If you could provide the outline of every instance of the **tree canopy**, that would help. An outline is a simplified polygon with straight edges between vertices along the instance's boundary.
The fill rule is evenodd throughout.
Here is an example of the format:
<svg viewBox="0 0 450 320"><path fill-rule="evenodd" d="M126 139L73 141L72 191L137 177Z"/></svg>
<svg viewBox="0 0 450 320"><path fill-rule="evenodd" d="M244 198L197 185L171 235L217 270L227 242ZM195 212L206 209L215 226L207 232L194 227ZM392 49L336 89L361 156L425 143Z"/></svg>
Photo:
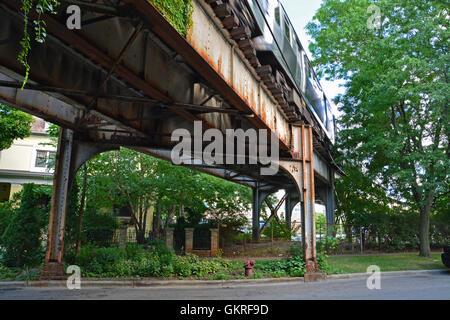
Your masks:
<svg viewBox="0 0 450 320"><path fill-rule="evenodd" d="M357 1L326 0L306 28L315 41L309 46L320 74L330 79L346 79L346 92L335 100L343 114L339 122L340 130L337 146L342 156L338 160L342 166L359 168L361 174L369 179L371 185L383 185L387 195L397 200L406 200L411 208L420 211L420 254L427 257L430 253L429 238L429 222L431 209L435 201L443 196L448 199L450 155L448 140L450 132L448 107L449 101L449 11L444 2L428 0L411 1L405 0ZM374 4L378 7L381 15L379 24L370 25L373 17L369 7Z"/></svg>
<svg viewBox="0 0 450 320"><path fill-rule="evenodd" d="M0 150L8 149L12 144L15 139L22 139L30 135L30 127L33 121L32 116L21 111L12 108L0 103Z"/></svg>
<svg viewBox="0 0 450 320"><path fill-rule="evenodd" d="M189 220L197 220L208 217L217 221L224 221L228 219L242 219L244 211L249 210L251 202L251 192L249 188L184 167L175 166L169 162L126 148L118 150L101 154L88 161L87 196L87 205L94 202L97 207L110 208L127 208L131 214L131 219L136 229L136 234L143 239L146 229L147 222L152 218L148 216L150 207L154 209L156 222L155 229L164 228L177 216L184 216Z"/></svg>

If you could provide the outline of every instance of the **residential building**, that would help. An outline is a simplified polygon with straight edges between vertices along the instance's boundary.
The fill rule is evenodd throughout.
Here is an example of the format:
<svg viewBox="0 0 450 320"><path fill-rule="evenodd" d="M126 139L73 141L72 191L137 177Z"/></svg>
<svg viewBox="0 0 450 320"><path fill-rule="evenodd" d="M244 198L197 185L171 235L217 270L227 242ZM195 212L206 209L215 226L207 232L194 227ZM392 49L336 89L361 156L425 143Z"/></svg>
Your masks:
<svg viewBox="0 0 450 320"><path fill-rule="evenodd" d="M29 183L52 185L52 171L48 169L48 163L53 159L56 152L56 148L46 131L48 127L49 123L40 118L34 117L35 120L31 127L31 135L27 138L15 140L9 149L0 151L0 202L6 201L12 198L13 194L21 190L23 185Z"/></svg>

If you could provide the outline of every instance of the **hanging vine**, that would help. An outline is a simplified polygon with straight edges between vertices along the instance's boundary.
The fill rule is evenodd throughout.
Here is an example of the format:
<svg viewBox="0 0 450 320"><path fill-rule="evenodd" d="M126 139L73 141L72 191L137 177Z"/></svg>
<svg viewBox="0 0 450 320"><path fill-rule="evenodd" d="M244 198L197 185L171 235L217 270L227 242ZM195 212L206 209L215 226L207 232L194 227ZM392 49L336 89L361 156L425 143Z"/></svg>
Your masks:
<svg viewBox="0 0 450 320"><path fill-rule="evenodd" d="M30 67L28 59L31 49L31 37L34 37L35 42L42 43L45 41L47 35L46 26L46 22L42 18L44 14L57 14L56 9L59 5L58 0L20 0L22 5L21 10L24 16L24 35L20 42L21 50L18 55L18 61L25 69L25 74L22 87L24 87L29 77ZM156 6L169 21L183 36L187 35L189 29L192 25L192 17L193 7L192 0L148 0ZM30 18L30 14L34 11L38 17L35 19ZM34 28L31 36L29 30L32 26Z"/></svg>
<svg viewBox="0 0 450 320"><path fill-rule="evenodd" d="M163 15L174 27L177 31L185 37L189 30L192 25L192 21L193 5L192 0L149 0Z"/></svg>
<svg viewBox="0 0 450 320"><path fill-rule="evenodd" d="M42 44L45 40L47 35L46 28L46 22L42 19L42 15L47 13L56 14L56 9L59 4L58 0L21 0L22 5L21 10L24 15L24 34L22 40L20 41L21 49L18 55L18 61L25 69L25 76L23 81L22 88L25 86L29 76L30 67L28 59L31 48L31 38L29 32L29 24L32 20L33 28L34 40ZM37 15L37 19L30 19L29 14L34 10Z"/></svg>

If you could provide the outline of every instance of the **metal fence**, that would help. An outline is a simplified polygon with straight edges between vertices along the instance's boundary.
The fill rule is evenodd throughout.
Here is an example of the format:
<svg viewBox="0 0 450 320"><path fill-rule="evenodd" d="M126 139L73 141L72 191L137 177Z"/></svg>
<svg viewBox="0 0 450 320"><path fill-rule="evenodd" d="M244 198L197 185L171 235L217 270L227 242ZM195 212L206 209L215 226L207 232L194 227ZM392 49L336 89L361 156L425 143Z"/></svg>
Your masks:
<svg viewBox="0 0 450 320"><path fill-rule="evenodd" d="M86 234L86 239L88 242L95 243L101 246L113 246L120 245L121 241L125 243L138 243L136 234L136 230L132 229L121 230L120 228L115 230L106 230L108 231L99 230ZM146 231L144 235L144 239L154 239L154 232Z"/></svg>
<svg viewBox="0 0 450 320"><path fill-rule="evenodd" d="M385 230L376 225L363 226L354 224L339 223L332 226L322 223L316 223L316 241L324 241L327 235L331 235L338 240L338 245L336 249L336 253L353 252L376 251L417 250L419 246L419 229L417 225L417 229L412 227L407 230L397 230L394 225L392 228ZM439 228L438 225L430 224L430 240L432 248L439 248L444 244L450 242L450 232L449 228Z"/></svg>

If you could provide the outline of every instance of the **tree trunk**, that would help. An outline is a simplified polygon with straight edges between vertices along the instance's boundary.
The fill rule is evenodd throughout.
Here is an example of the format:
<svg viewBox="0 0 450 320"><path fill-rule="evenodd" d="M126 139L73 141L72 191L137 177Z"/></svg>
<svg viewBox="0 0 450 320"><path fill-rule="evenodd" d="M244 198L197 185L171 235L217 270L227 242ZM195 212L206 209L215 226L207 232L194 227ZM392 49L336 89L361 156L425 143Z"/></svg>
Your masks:
<svg viewBox="0 0 450 320"><path fill-rule="evenodd" d="M420 244L420 251L419 255L425 257L430 257L430 235L429 231L430 227L430 215L431 207L425 206L421 208L420 213L420 230L419 234Z"/></svg>
<svg viewBox="0 0 450 320"><path fill-rule="evenodd" d="M434 192L432 191L426 195L426 201L424 205L420 205L420 230L419 234L420 244L420 251L419 255L425 257L430 257L430 251L431 253L430 244L430 217L431 209L434 199Z"/></svg>
<svg viewBox="0 0 450 320"><path fill-rule="evenodd" d="M173 215L176 208L176 206L175 205L171 205L171 206L167 214L167 217L165 222L164 229L165 230L167 229L169 224L171 220Z"/></svg>
<svg viewBox="0 0 450 320"><path fill-rule="evenodd" d="M155 237L159 237L160 228L161 224L161 200L158 201L157 218L155 230Z"/></svg>
<svg viewBox="0 0 450 320"><path fill-rule="evenodd" d="M81 244L82 224L82 220L84 212L85 203L87 186L87 166L88 165L84 164L83 169L84 173L83 178L83 182L81 200L79 211L79 218L78 225L77 240L75 257L78 257L81 248Z"/></svg>

